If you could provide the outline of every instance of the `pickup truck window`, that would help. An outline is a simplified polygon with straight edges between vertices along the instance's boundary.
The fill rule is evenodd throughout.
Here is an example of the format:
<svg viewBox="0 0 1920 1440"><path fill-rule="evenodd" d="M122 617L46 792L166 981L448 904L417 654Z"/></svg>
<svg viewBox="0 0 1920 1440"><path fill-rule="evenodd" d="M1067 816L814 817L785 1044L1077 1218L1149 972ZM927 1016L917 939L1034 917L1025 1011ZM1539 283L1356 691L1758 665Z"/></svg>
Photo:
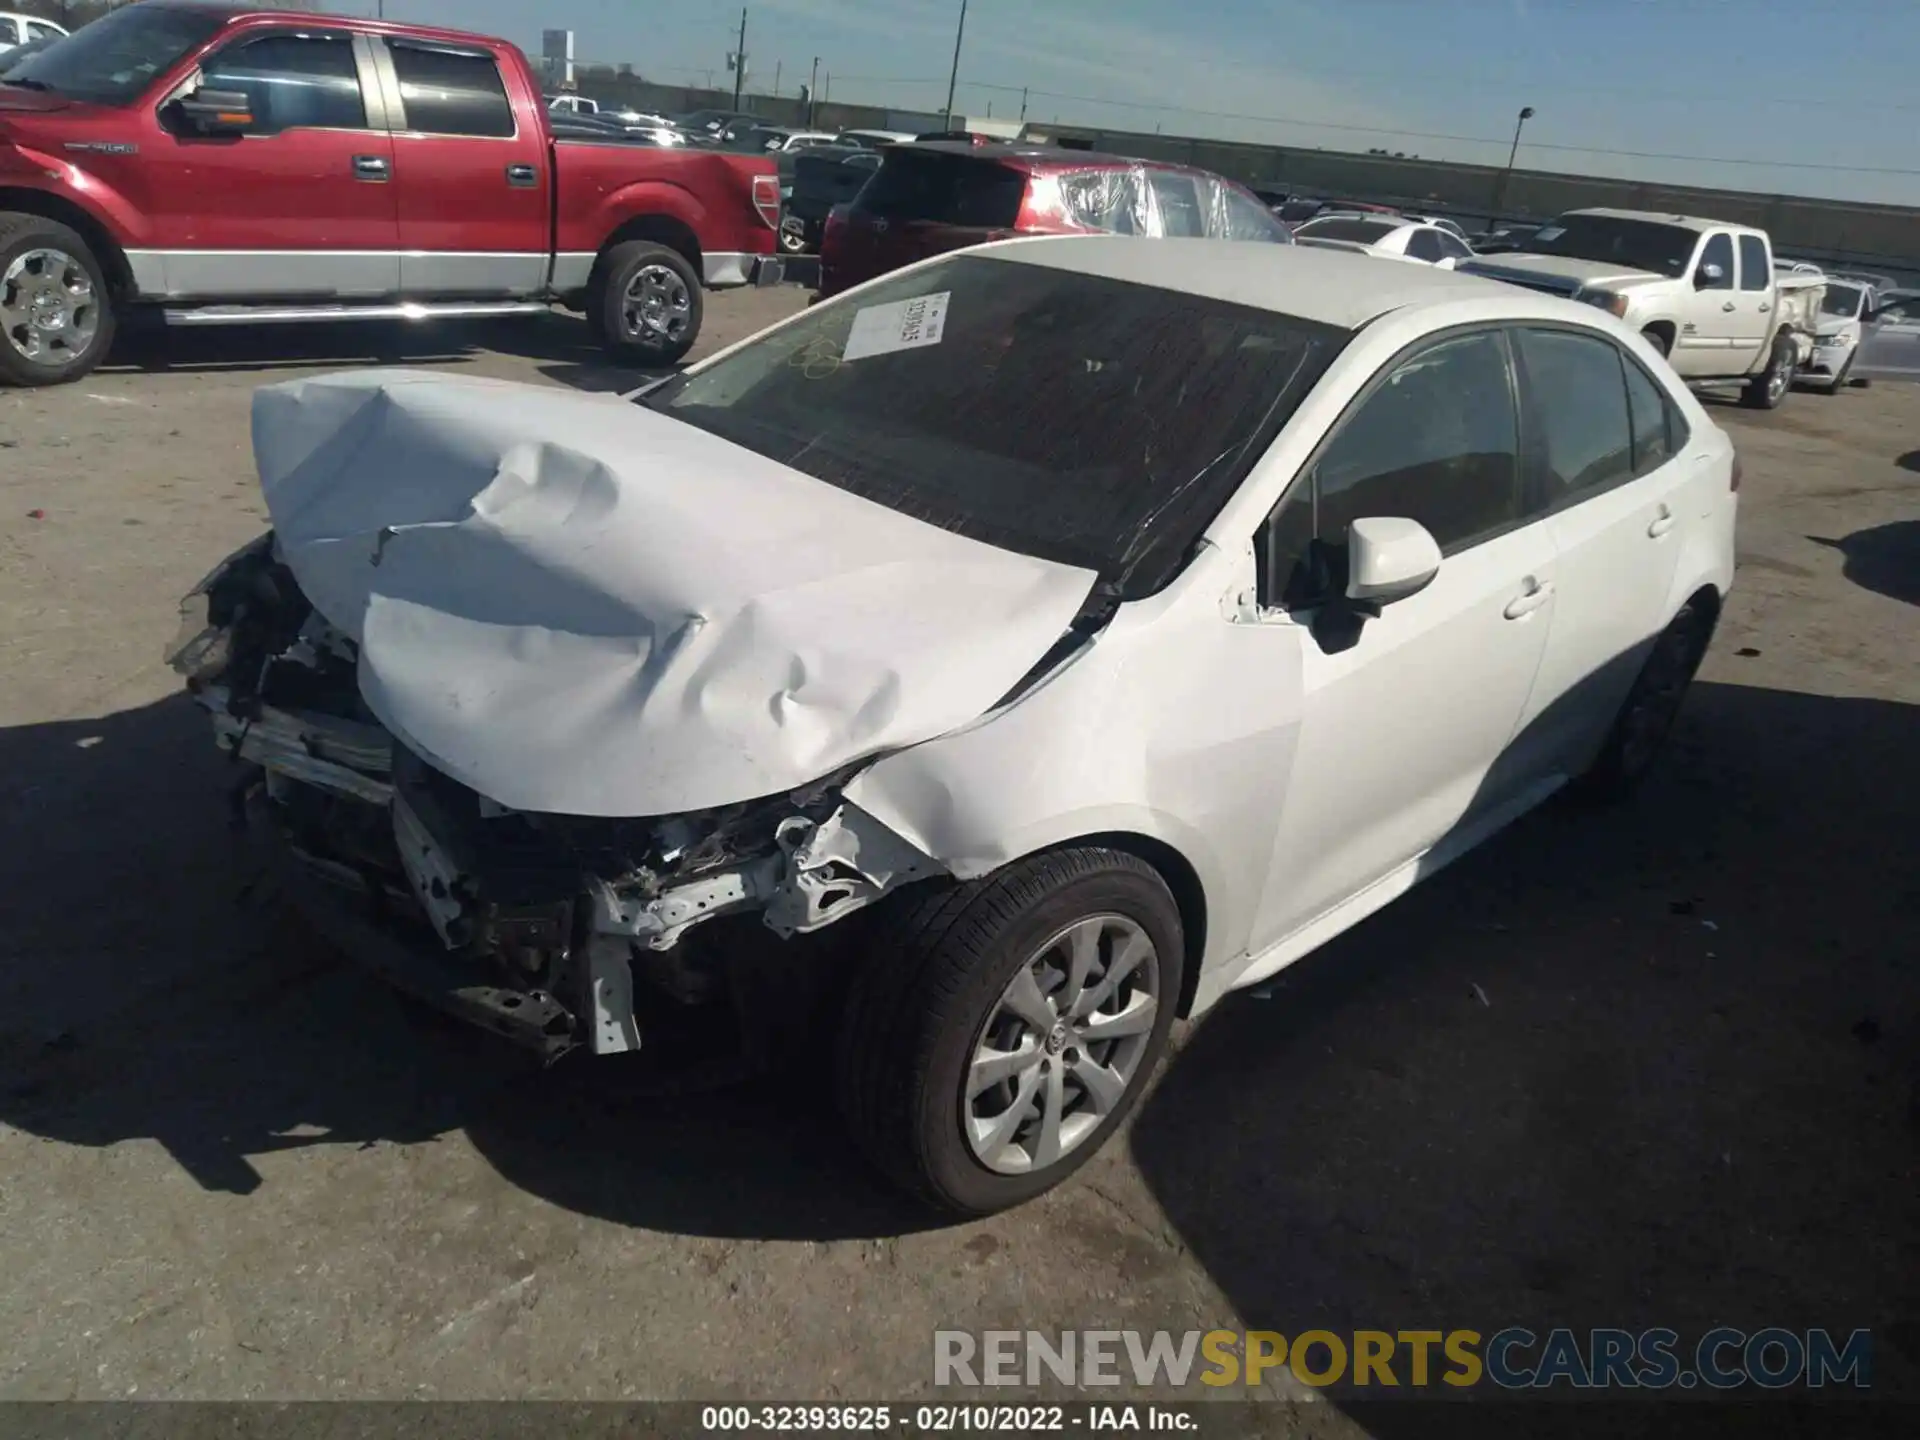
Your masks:
<svg viewBox="0 0 1920 1440"><path fill-rule="evenodd" d="M1569 214L1527 236L1518 244L1521 252L1584 259L1677 278L1684 276L1698 240L1697 231L1662 223L1597 215ZM1725 264L1731 277L1731 252Z"/></svg>
<svg viewBox="0 0 1920 1440"><path fill-rule="evenodd" d="M488 53L439 47L403 40L388 41L406 115L406 129L419 134L509 138L516 134L515 119L495 59Z"/></svg>
<svg viewBox="0 0 1920 1440"><path fill-rule="evenodd" d="M1773 271L1765 240L1758 236L1749 234L1738 237L1741 275L1740 286L1745 291L1760 291L1768 289L1773 282Z"/></svg>
<svg viewBox="0 0 1920 1440"><path fill-rule="evenodd" d="M1524 330L1518 339L1526 379L1528 428L1540 437L1544 499L1548 509L1558 509L1633 477L1633 433L1620 351L1606 339L1563 331Z"/></svg>
<svg viewBox="0 0 1920 1440"><path fill-rule="evenodd" d="M368 122L352 45L347 36L297 32L276 32L245 39L216 53L201 64L204 88L239 91L248 95L253 118L249 134L270 135L297 128L366 129Z"/></svg>
<svg viewBox="0 0 1920 1440"><path fill-rule="evenodd" d="M1705 290L1734 289L1734 250L1731 236L1722 232L1711 235L1702 251L1699 266L1696 271L1699 288ZM1718 279L1709 280L1704 277L1707 266L1717 266L1720 272Z"/></svg>
<svg viewBox="0 0 1920 1440"><path fill-rule="evenodd" d="M0 57L0 73L8 82L103 106L123 106L138 99L157 76L214 35L225 21L225 14L209 9L133 5L114 11L9 66Z"/></svg>

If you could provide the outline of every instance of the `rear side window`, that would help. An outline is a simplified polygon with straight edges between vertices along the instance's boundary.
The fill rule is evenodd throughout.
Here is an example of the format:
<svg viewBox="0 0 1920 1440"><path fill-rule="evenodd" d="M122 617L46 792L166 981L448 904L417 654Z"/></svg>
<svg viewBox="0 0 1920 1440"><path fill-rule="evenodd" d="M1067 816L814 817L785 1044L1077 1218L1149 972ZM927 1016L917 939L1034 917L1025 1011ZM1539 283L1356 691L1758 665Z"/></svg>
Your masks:
<svg viewBox="0 0 1920 1440"><path fill-rule="evenodd" d="M403 41L388 42L400 86L408 130L424 134L506 138L516 134L515 120L497 65L491 54L439 48Z"/></svg>
<svg viewBox="0 0 1920 1440"><path fill-rule="evenodd" d="M1741 289L1750 291L1765 290L1772 284L1772 268L1765 241L1757 235L1741 235L1739 239L1739 246L1741 273Z"/></svg>
<svg viewBox="0 0 1920 1440"><path fill-rule="evenodd" d="M1685 420L1666 393L1637 363L1627 358L1625 365L1628 399L1632 425L1633 471L1636 477L1650 473L1679 453L1689 439L1689 430Z"/></svg>
<svg viewBox="0 0 1920 1440"><path fill-rule="evenodd" d="M365 129L367 123L357 66L349 39L340 35L282 32L242 41L208 58L201 67L204 89L238 91L248 96L253 119L247 133L269 135L296 128Z"/></svg>
<svg viewBox="0 0 1920 1440"><path fill-rule="evenodd" d="M1062 208L1073 222L1084 227L1122 235L1141 235L1148 229L1145 197L1141 192L1136 172L1129 170L1099 170L1061 175L1058 180Z"/></svg>
<svg viewBox="0 0 1920 1440"><path fill-rule="evenodd" d="M996 229L1014 226L1026 191L1027 174L992 161L938 152L902 150L887 154L880 170L863 190L856 204L863 213L892 220L919 220L960 227Z"/></svg>
<svg viewBox="0 0 1920 1440"><path fill-rule="evenodd" d="M1221 186L1224 194L1223 238L1239 241L1266 241L1289 244L1291 237L1269 209L1232 186Z"/></svg>
<svg viewBox="0 0 1920 1440"><path fill-rule="evenodd" d="M1535 462L1542 479L1543 500L1548 509L1556 508L1634 476L1632 433L1622 357L1617 347L1603 338L1562 331L1525 330L1518 337L1528 399L1529 432L1537 438Z"/></svg>
<svg viewBox="0 0 1920 1440"><path fill-rule="evenodd" d="M1440 231L1429 229L1420 229L1408 237L1407 252L1410 257L1431 263L1437 263L1446 256L1440 240Z"/></svg>

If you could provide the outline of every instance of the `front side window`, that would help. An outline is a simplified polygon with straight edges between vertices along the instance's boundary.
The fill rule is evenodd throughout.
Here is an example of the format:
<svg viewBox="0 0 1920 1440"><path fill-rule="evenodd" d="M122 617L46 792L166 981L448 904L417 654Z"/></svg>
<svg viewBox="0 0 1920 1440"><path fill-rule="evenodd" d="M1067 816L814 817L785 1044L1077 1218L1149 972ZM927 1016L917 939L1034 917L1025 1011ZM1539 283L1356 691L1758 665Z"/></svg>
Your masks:
<svg viewBox="0 0 1920 1440"><path fill-rule="evenodd" d="M11 64L0 56L0 74L7 82L85 102L109 106L127 105L140 98L154 81L218 32L226 17L218 10L140 5L121 7Z"/></svg>
<svg viewBox="0 0 1920 1440"><path fill-rule="evenodd" d="M246 133L268 135L299 128L366 129L367 119L352 43L346 36L295 32L277 32L246 39L209 57L202 65L202 88L246 94L253 118Z"/></svg>
<svg viewBox="0 0 1920 1440"><path fill-rule="evenodd" d="M706 367L670 380L639 402L838 488L990 545L1092 569L1126 598L1153 592L1177 574L1201 534L1351 333L1268 310L1046 266L961 254L817 308Z"/></svg>
<svg viewBox="0 0 1920 1440"><path fill-rule="evenodd" d="M1447 554L1455 553L1519 522L1524 515L1516 405L1506 343L1498 332L1480 331L1440 340L1395 363L1384 379L1351 410L1269 522L1264 559L1267 595L1275 602L1301 606L1345 589L1345 539L1352 520L1376 517L1405 517L1424 525Z"/></svg>
<svg viewBox="0 0 1920 1440"><path fill-rule="evenodd" d="M1755 235L1739 236L1740 282L1743 291L1765 291L1773 282L1773 271L1765 240Z"/></svg>
<svg viewBox="0 0 1920 1440"><path fill-rule="evenodd" d="M401 92L408 130L423 134L507 138L517 133L514 116L495 60L490 53L442 48L408 41L388 41Z"/></svg>
<svg viewBox="0 0 1920 1440"><path fill-rule="evenodd" d="M1734 251L1731 237L1723 232L1711 236L1702 250L1700 263L1696 273L1696 283L1699 288L1709 290L1733 289L1734 285ZM1708 267L1713 267L1718 276L1710 275Z"/></svg>
<svg viewBox="0 0 1920 1440"><path fill-rule="evenodd" d="M1633 476L1633 437L1622 359L1618 348L1604 338L1564 331L1524 330L1518 337L1528 402L1529 432L1537 438L1535 461L1541 473L1542 501L1553 510Z"/></svg>

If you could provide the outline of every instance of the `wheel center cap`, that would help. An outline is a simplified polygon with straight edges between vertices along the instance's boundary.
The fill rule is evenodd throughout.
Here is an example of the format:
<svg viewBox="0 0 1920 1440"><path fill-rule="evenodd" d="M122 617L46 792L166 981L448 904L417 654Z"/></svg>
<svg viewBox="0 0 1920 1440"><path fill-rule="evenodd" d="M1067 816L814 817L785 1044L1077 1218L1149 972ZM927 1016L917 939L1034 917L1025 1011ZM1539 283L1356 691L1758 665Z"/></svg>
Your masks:
<svg viewBox="0 0 1920 1440"><path fill-rule="evenodd" d="M1069 1031L1065 1021L1056 1023L1047 1034L1043 1047L1049 1055L1059 1055L1065 1048L1069 1039Z"/></svg>

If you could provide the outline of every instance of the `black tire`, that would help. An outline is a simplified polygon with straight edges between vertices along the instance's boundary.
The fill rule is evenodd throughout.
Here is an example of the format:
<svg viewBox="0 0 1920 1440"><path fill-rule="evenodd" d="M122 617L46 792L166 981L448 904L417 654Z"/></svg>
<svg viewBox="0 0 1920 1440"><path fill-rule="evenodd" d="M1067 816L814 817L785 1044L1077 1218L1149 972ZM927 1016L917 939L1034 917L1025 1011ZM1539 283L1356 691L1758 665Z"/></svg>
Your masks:
<svg viewBox="0 0 1920 1440"><path fill-rule="evenodd" d="M647 367L666 367L680 362L697 342L703 318L703 293L699 276L687 258L669 246L647 241L630 241L612 247L599 258L590 282L585 312L599 342L626 363ZM628 303L628 291L650 267L667 273L678 283L669 317L662 320L663 329L646 323Z"/></svg>
<svg viewBox="0 0 1920 1440"><path fill-rule="evenodd" d="M1642 337L1664 358L1670 358L1671 342L1664 332L1653 328L1648 328L1641 331Z"/></svg>
<svg viewBox="0 0 1920 1440"><path fill-rule="evenodd" d="M0 213L0 306L11 302L22 285L39 282L47 273L45 259L34 260L11 284L6 278L18 260L40 250L67 257L70 293L75 271L83 273L91 295L88 304L70 307L61 331L36 330L39 358L25 353L29 333L25 325L0 337L0 380L19 386L38 387L73 382L92 372L110 352L117 325L117 314L105 271L83 237L64 225L34 214ZM84 342L76 347L71 340L75 320L86 324Z"/></svg>
<svg viewBox="0 0 1920 1440"><path fill-rule="evenodd" d="M1603 803L1621 799L1632 793L1653 767L1665 743L1712 636L1713 616L1696 601L1684 606L1657 639L1613 723L1595 761L1572 787L1578 797Z"/></svg>
<svg viewBox="0 0 1920 1440"><path fill-rule="evenodd" d="M1741 404L1749 408L1770 410L1777 407L1791 389L1796 363L1794 345L1789 336L1782 334L1775 337L1766 368L1746 382L1741 395Z"/></svg>
<svg viewBox="0 0 1920 1440"><path fill-rule="evenodd" d="M1032 856L977 882L902 892L853 983L844 1013L835 1058L840 1109L856 1144L885 1176L921 1201L952 1214L983 1215L1022 1203L1061 1183L1101 1147L1136 1105L1166 1047L1184 971L1182 928L1177 904L1159 873L1134 855L1101 848L1079 848ZM1147 1040L1118 1104L1093 1131L1049 1165L1019 1174L1000 1173L981 1163L963 1130L964 1088L973 1056L1011 981L1065 927L1094 916L1116 916L1138 927L1152 943L1151 982L1156 1007ZM1043 1047L1042 1067L1062 1067L1078 1053Z"/></svg>

